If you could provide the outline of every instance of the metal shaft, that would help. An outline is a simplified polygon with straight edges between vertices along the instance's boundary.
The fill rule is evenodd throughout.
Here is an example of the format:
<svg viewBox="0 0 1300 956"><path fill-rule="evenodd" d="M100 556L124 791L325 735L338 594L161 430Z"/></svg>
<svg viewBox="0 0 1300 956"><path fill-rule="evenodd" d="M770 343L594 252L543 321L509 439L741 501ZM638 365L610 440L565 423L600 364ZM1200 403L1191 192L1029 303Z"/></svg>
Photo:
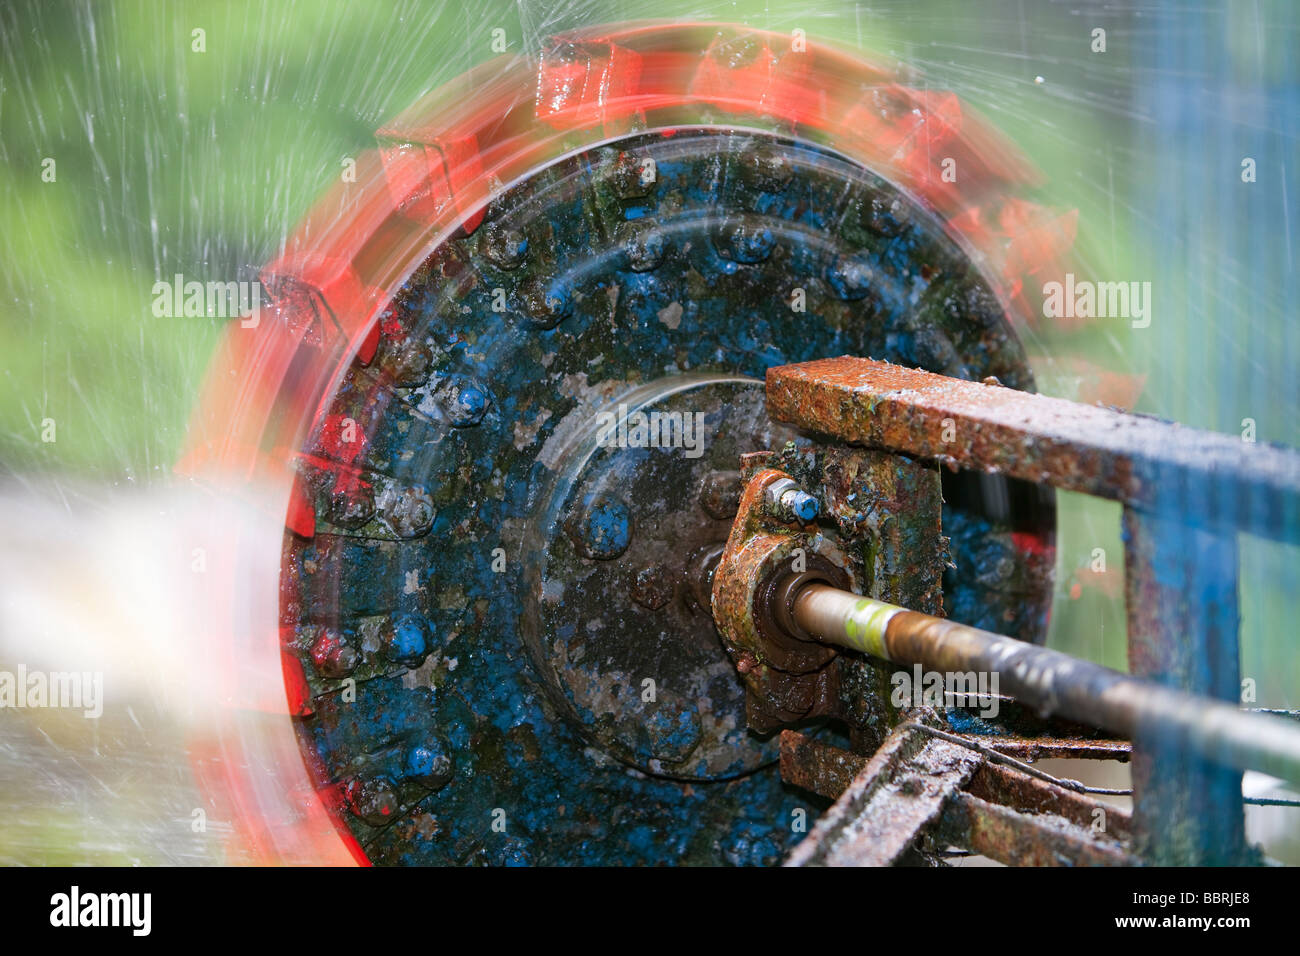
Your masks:
<svg viewBox="0 0 1300 956"><path fill-rule="evenodd" d="M1235 768L1256 770L1300 783L1300 728L1284 719L1245 713L1226 703L1184 693L1147 681L1136 679L1100 665L1011 638L887 604L816 582L802 588L791 601L794 620L805 632L825 642L854 649L899 664L916 664L941 674L997 674L1000 690L1046 714L1057 714L1139 740L1173 741L1212 761Z"/></svg>

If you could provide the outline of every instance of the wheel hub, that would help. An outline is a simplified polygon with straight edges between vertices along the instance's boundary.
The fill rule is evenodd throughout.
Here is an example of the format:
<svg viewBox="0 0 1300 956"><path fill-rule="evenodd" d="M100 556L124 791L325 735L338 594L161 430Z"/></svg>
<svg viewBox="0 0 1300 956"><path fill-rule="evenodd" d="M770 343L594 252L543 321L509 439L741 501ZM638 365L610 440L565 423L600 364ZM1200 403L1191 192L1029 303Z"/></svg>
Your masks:
<svg viewBox="0 0 1300 956"><path fill-rule="evenodd" d="M794 432L771 425L765 413L761 381L725 376L675 376L642 387L599 414L557 463L557 487L545 516L536 523L539 534L524 545L536 557L540 581L530 585L523 632L549 686L579 726L609 753L647 772L685 779L718 779L754 769L776 758L775 744L746 732L743 690L716 635L707 599L712 562L724 546L740 492L739 455L793 439Z"/></svg>

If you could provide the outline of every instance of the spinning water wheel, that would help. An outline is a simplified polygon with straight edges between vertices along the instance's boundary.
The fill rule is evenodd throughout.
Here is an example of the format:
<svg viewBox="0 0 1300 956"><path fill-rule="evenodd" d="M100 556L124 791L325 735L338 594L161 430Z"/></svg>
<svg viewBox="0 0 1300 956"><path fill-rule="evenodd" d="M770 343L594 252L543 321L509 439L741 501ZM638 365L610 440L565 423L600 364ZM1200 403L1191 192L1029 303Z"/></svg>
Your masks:
<svg viewBox="0 0 1300 956"><path fill-rule="evenodd" d="M271 859L291 859L327 817L356 860L413 864L726 863L936 861L953 844L1016 862L1133 862L1126 815L1098 832L1090 796L1026 767L1024 760L1055 755L1127 758L1129 743L1007 701L996 728L963 702L896 706L884 657L802 632L793 610L800 588L860 595L1039 645L1051 596L1054 520L1050 467L1012 468L958 442L950 450L855 433L851 449L822 418L773 409L773 369L844 355L867 357L1000 391L1034 391L1025 344L1043 277L1062 272L1075 220L1018 197L1034 174L951 94L908 86L886 70L819 44L736 28L629 25L559 37L539 60L473 72L379 130L379 147L321 204L261 278L273 301L253 328L232 328L201 411L205 429L184 463L191 474L246 473L288 488L278 635L290 716L313 786L290 819L261 820L242 771L220 784L239 824ZM748 571L728 563L764 534L781 539ZM771 577L787 560L799 583Z"/></svg>

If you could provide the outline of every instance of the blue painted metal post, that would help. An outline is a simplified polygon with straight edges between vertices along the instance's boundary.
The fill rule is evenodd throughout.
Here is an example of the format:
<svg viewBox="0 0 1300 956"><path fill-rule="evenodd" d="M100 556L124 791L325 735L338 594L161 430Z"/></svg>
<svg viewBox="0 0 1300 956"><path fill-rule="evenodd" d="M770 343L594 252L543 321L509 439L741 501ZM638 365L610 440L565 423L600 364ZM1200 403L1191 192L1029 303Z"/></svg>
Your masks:
<svg viewBox="0 0 1300 956"><path fill-rule="evenodd" d="M1239 700L1237 577L1237 537L1193 528L1174 517L1155 516L1126 507L1124 514L1129 669L1132 674L1191 692L1231 701ZM1229 865L1249 862L1244 830L1240 772L1211 765L1191 755L1180 741L1168 735L1145 735L1141 744L1135 741L1132 759L1134 798L1134 849L1147 860L1164 865Z"/></svg>

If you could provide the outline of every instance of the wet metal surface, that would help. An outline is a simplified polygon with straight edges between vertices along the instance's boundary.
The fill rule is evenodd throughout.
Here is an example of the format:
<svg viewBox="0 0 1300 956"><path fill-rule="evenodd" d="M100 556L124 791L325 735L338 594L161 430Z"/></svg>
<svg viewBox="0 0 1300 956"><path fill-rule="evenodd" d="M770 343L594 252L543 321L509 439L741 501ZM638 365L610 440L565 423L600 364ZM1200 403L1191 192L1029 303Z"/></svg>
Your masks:
<svg viewBox="0 0 1300 956"><path fill-rule="evenodd" d="M1147 417L1022 392L994 384L971 382L869 359L844 356L769 371L769 409L778 419L846 440L1116 500L1155 514L1181 504L1178 488L1190 488L1199 507L1175 512L1185 521L1291 541L1300 540L1300 451L1193 429Z"/></svg>
<svg viewBox="0 0 1300 956"><path fill-rule="evenodd" d="M794 598L793 615L804 631L827 641L897 663L916 664L941 673L1000 674L1001 690L1046 715L1058 714L1130 737L1173 739L1188 751L1237 769L1256 769L1294 781L1300 780L1300 733L1292 722L1266 715L1244 713L1232 705L1137 679L1094 663L1045 648L873 600L822 584L810 583Z"/></svg>
<svg viewBox="0 0 1300 956"><path fill-rule="evenodd" d="M1236 704L1239 693L1236 533L1241 530L1291 543L1300 539L1300 451L1195 430L1141 416L1014 392L993 382L977 384L846 355L768 372L769 407L778 418L846 440L929 458L982 473L1003 474L1123 502L1130 673L1168 686ZM1249 755L1253 741L1233 708L1208 705L1198 715L1169 697L1161 708L1150 706L1161 694L1123 703L1124 693L1109 692L1118 708L1096 723L1139 739L1133 754L1137 851L1150 861L1170 864L1252 863L1257 857L1246 845L1238 770L1278 757L1275 772L1295 777L1295 747L1276 722L1258 727L1259 738L1270 738L1275 753ZM1085 699L1069 702L1072 664L1019 664L1035 687L1013 691L1023 699L1043 698L1048 708L1087 720ZM876 653L924 654L914 640L909 650L887 648L883 625ZM899 615L888 624L901 633L909 627L907 615ZM945 625L937 623L917 630L936 638ZM1099 698L1106 680L1089 689Z"/></svg>
<svg viewBox="0 0 1300 956"><path fill-rule="evenodd" d="M1127 741L1101 738L1093 739L1050 737L1035 738L1015 737L993 737L985 742L990 748L1008 756L1025 761L1056 758L1114 760L1127 760L1131 751L1131 744Z"/></svg>
<svg viewBox="0 0 1300 956"><path fill-rule="evenodd" d="M949 800L958 792L982 762L980 755L966 748L905 728L897 729L787 859L786 866L892 866L910 850L920 833L940 816Z"/></svg>
<svg viewBox="0 0 1300 956"><path fill-rule="evenodd" d="M780 767L782 778L789 784L833 800L839 798L869 761L869 757L823 743L811 736L796 731L786 730L780 734Z"/></svg>
<svg viewBox="0 0 1300 956"><path fill-rule="evenodd" d="M1124 516L1129 673L1175 688L1235 703L1240 695L1237 589L1238 566L1237 539L1234 534L1217 534L1126 507ZM1133 757L1134 811L1137 849L1149 860L1164 865L1239 865L1255 858L1246 844L1241 772L1209 764L1188 749L1178 735L1154 729L1142 735Z"/></svg>
<svg viewBox="0 0 1300 956"><path fill-rule="evenodd" d="M749 689L749 725L764 731L804 718L832 715L842 717L879 743L897 719L888 701L888 672L877 663L861 657L836 658L835 650L792 627L787 597L808 581L820 581L942 611L941 583L948 543L940 531L941 493L937 472L899 456L859 449L823 447L803 440L761 459L755 458L741 474L748 478L732 530L714 576L712 608L724 643ZM806 521L772 510L773 494L799 493L816 503L816 521Z"/></svg>
<svg viewBox="0 0 1300 956"><path fill-rule="evenodd" d="M1129 815L1123 809L982 759L960 790L952 790L942 801L942 812L913 836L924 845L941 847L949 843L1011 865L1130 865L1137 861L1126 850L1131 831ZM858 782L870 759L791 730L781 734L781 771L787 783L840 802ZM806 863L849 864L865 859L853 838L841 836L843 828L819 827L793 856ZM931 795L916 793L919 800L904 813L894 807L904 799L895 794L884 800L878 797L832 811L844 818L855 808L876 818L892 811L894 825L910 826L932 806ZM850 841L851 849L829 850L838 841ZM899 773L897 756L888 772ZM895 739L886 746L899 754ZM856 825L869 828L871 821L862 820Z"/></svg>
<svg viewBox="0 0 1300 956"><path fill-rule="evenodd" d="M938 831L938 838L1009 865L1022 866L1132 866L1139 862L1138 858L1131 856L1118 841L1098 837L1088 830L1053 814L1026 814L979 798L969 793L955 795L945 810Z"/></svg>
<svg viewBox="0 0 1300 956"><path fill-rule="evenodd" d="M708 560L682 523L726 527L729 495L691 461L669 461L661 448L621 448L593 461L596 471L566 472L567 451L626 396L687 375L760 379L768 368L850 350L920 362L962 375L1028 382L1027 365L995 296L937 219L862 168L812 147L760 134L679 130L635 136L560 160L501 193L413 271L379 317L377 333L347 373L298 458L302 481L285 547L283 634L305 751L325 794L368 859L394 863L547 863L772 862L792 843L786 794L773 767L724 782L717 779L775 760L775 743L749 738L728 695L741 678L708 665L717 638L704 614L691 651L705 667L689 678L673 663ZM973 561L996 529L973 523L953 549ZM653 488L633 471L667 467ZM872 210L894 208L901 218L886 226ZM556 495L567 473L574 492ZM496 810L510 822L494 830Z"/></svg>
<svg viewBox="0 0 1300 956"><path fill-rule="evenodd" d="M741 492L740 473L731 470L742 453L785 442L787 435L765 417L761 384L751 379L700 376L671 379L627 398L556 464L558 481L546 519L529 542L542 582L525 613L539 623L533 650L556 702L596 745L643 771L686 779L718 779L757 769L775 758L775 744L747 731L744 689L714 630L709 610L694 597L692 576L708 573L698 559L722 548L732 522L720 502ZM602 551L570 540L575 514L591 525L594 511L604 520L582 534L599 533L620 546ZM684 421L694 449L675 448L667 439ZM655 443L617 441L630 428L654 431ZM598 511L593 502L617 502L619 510Z"/></svg>
<svg viewBox="0 0 1300 956"><path fill-rule="evenodd" d="M1129 814L1120 808L1007 767L986 762L972 778L967 789L971 795L1022 813L1051 814L1069 821L1077 826L1119 841L1126 841L1131 836L1131 822Z"/></svg>

